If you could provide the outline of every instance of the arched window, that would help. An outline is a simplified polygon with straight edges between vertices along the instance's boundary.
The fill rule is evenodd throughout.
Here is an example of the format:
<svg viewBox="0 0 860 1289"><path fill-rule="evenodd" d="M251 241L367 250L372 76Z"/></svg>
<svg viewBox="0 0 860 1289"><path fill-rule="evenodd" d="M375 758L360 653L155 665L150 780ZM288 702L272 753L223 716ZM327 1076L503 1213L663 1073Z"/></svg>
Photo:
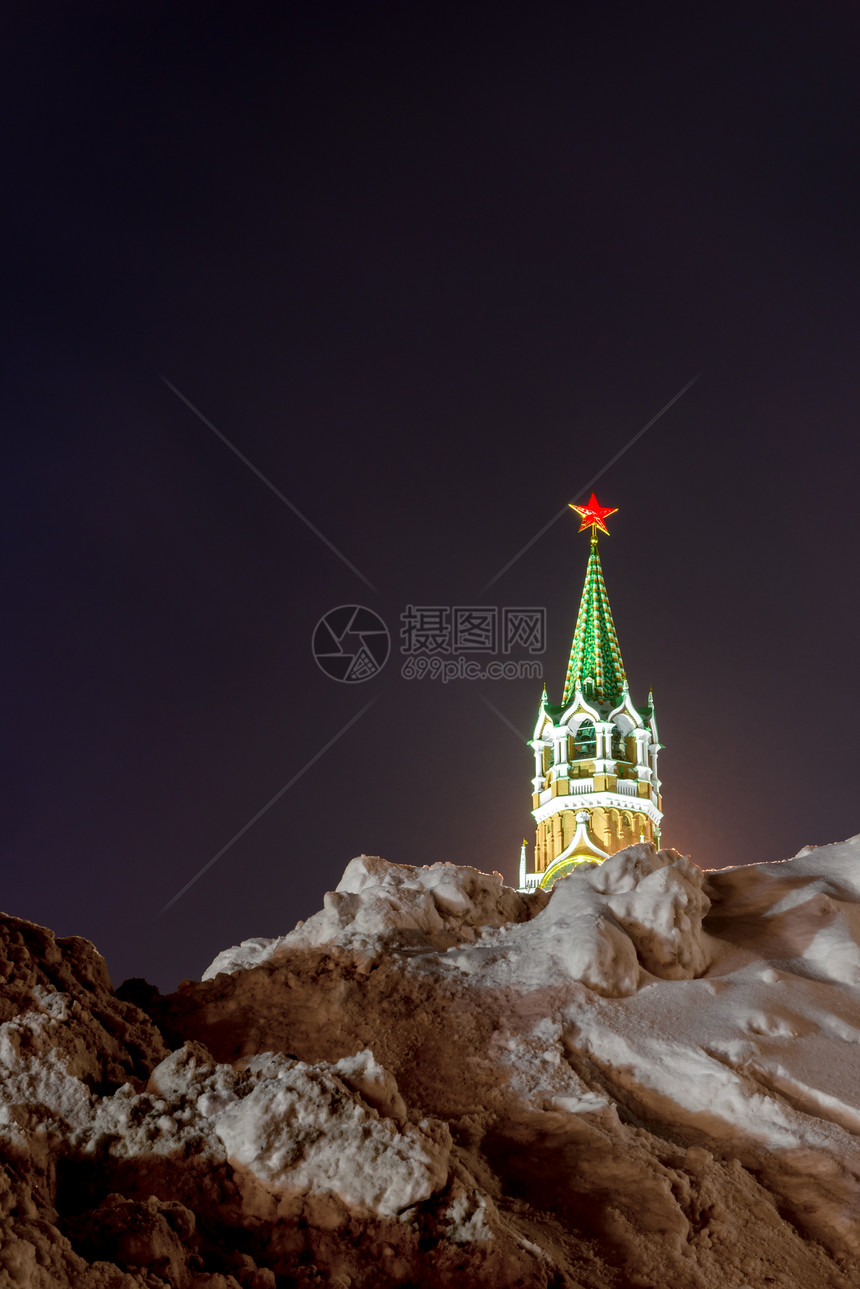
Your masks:
<svg viewBox="0 0 860 1289"><path fill-rule="evenodd" d="M586 720L578 728L575 741L576 755L577 759L587 758L596 756L596 732L592 720Z"/></svg>
<svg viewBox="0 0 860 1289"><path fill-rule="evenodd" d="M625 735L617 727L613 727L611 742L611 754L613 759L627 760L627 748Z"/></svg>

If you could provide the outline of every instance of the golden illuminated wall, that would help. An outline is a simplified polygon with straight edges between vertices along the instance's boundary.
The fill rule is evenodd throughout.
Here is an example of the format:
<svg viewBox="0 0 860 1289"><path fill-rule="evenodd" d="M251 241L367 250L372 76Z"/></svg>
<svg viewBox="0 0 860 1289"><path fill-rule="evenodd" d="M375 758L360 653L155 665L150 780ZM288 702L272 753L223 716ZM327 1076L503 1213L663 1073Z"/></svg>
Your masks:
<svg viewBox="0 0 860 1289"><path fill-rule="evenodd" d="M655 841L653 821L641 810L636 808L638 797L631 799L629 807L586 807L589 817L588 832L594 843L609 856L641 841L650 842ZM534 872L543 873L569 846L576 831L576 813L584 807L577 800L576 795L567 795L565 782L561 781L559 794L561 810L537 824L534 853ZM616 789L616 776L605 776L608 781L604 790L611 792ZM597 856L584 854L583 857L596 862ZM652 800L649 787L642 785L648 792L647 800ZM654 803L660 808L659 796Z"/></svg>

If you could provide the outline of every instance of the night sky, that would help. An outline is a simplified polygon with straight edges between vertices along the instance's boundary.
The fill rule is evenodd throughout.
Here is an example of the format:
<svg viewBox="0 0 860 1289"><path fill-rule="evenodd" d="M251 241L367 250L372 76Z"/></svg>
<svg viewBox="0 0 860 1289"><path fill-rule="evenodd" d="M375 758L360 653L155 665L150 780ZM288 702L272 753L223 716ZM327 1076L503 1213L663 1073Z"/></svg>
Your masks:
<svg viewBox="0 0 860 1289"><path fill-rule="evenodd" d="M515 875L521 837L532 839L530 738L542 681L401 679L400 616L406 606L545 606L548 628L542 675L559 702L589 546L568 511L488 591L481 588L693 377L700 378L594 486L601 502L619 508L601 545L604 573L635 703L653 688L663 744L664 840L708 867L780 858L860 831L856 782L858 593L858 18L855 6L738 6L703 16L695 7L460 4L105 5L24 6L4 14L2 505L3 594L2 907L64 933L89 936L105 955L114 981L141 974L165 988L201 973L217 950L249 936L282 934L317 909L351 857L365 851L416 865L446 860ZM310 638L321 615L341 604L373 608L393 633L388 665L365 684L336 684L315 665ZM159 910L372 700L372 705L178 901ZM287 506L160 378L178 389L288 500ZM295 513L296 509L375 587L371 589Z"/></svg>

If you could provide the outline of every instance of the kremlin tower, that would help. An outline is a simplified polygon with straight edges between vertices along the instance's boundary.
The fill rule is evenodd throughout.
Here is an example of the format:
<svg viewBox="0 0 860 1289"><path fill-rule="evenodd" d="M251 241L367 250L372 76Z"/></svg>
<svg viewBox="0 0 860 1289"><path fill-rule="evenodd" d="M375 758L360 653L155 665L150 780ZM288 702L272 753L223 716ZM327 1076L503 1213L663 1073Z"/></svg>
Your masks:
<svg viewBox="0 0 860 1289"><path fill-rule="evenodd" d="M616 510L600 506L593 493L587 506L571 506L581 517L580 531L591 528L590 551L561 703L557 706L548 701L545 687L532 740L535 762L532 803L536 829L533 870L528 872L527 846L524 841L520 861L520 889L547 888L581 862L600 863L621 849L641 841L660 842L661 800L657 765L659 745L652 694L644 707L633 706L604 582L598 550L597 530L609 533L604 520Z"/></svg>

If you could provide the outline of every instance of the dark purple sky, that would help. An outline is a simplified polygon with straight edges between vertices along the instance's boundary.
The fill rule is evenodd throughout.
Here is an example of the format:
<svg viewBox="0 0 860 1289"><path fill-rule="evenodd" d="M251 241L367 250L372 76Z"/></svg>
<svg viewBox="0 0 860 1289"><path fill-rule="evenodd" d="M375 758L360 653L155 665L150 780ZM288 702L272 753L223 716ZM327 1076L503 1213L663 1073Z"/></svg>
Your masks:
<svg viewBox="0 0 860 1289"><path fill-rule="evenodd" d="M702 378L599 482L599 499L620 509L602 546L605 575L635 702L653 685L662 737L666 840L707 867L777 858L860 831L856 762L858 598L858 19L855 7L734 6L708 19L692 8L479 4L103 5L22 7L4 16L4 189L3 570L2 902L5 910L96 941L115 979L143 974L166 988L201 971L218 949L251 935L278 935L319 907L350 857L363 851L418 865L445 859L514 874L520 837L530 835L531 754L481 698L530 737L540 681L403 681L397 646L383 674L361 686L336 685L316 668L309 643L317 619L335 604L367 603L397 632L405 604L546 605L545 680L559 701L588 548L566 516L485 594L482 586L697 372ZM374 594L158 380L163 372L379 590ZM158 910L373 697L373 706L167 914Z"/></svg>

